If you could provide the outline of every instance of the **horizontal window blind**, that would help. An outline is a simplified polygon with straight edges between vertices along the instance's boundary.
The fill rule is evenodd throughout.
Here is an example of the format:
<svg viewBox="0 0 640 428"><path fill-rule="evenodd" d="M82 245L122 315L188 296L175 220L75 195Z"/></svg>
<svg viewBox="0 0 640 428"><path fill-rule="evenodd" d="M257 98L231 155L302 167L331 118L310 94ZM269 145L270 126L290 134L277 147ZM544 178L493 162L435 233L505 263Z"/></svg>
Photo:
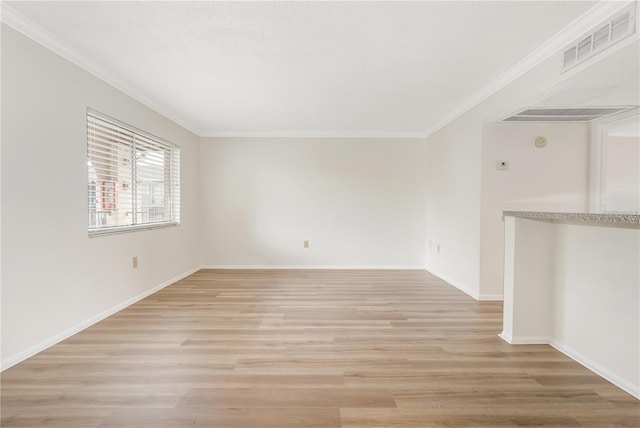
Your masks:
<svg viewBox="0 0 640 428"><path fill-rule="evenodd" d="M180 217L180 149L172 144L136 128L89 109L87 113L87 146L89 234L98 234L179 223Z"/></svg>

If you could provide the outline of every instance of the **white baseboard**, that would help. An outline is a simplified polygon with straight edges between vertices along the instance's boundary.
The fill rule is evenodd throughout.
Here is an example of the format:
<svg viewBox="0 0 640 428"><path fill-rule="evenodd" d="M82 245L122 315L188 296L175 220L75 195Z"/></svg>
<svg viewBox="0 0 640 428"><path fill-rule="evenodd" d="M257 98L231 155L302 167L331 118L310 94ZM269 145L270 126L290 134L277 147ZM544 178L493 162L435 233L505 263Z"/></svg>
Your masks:
<svg viewBox="0 0 640 428"><path fill-rule="evenodd" d="M433 275L453 286L457 288L474 299L477 300L481 300L479 293L474 291L452 279L446 276L434 271L427 268L426 270Z"/></svg>
<svg viewBox="0 0 640 428"><path fill-rule="evenodd" d="M135 303L169 285L176 282L197 271L201 268L197 267L166 281L159 285L148 290L94 316L80 323L34 345L26 349L4 359L0 363L0 371L3 371L70 337L104 319Z"/></svg>
<svg viewBox="0 0 640 428"><path fill-rule="evenodd" d="M537 345L542 344L546 345L550 343L547 337L541 337L535 336L527 337L525 336L515 337L510 334L503 331L498 336L508 343L514 345Z"/></svg>
<svg viewBox="0 0 640 428"><path fill-rule="evenodd" d="M425 269L418 266L303 266L242 265L221 265L209 266L205 265L195 268L168 280L163 283L125 301L58 334L9 357L0 362L0 371L3 371L52 346L156 292L202 269ZM577 351L560 342L543 337L514 337L510 334L503 331L499 336L508 343L513 345L524 344L548 344L590 370L636 398L640 400L640 386L623 379L616 374ZM430 271L428 272L454 286L478 301L478 297L467 288L439 274ZM486 299L489 296L482 296Z"/></svg>
<svg viewBox="0 0 640 428"><path fill-rule="evenodd" d="M605 379L637 399L640 400L640 385L636 385L622 378L610 370L595 362L581 353L571 348L565 344L555 340L549 340L549 345L566 355L601 377Z"/></svg>
<svg viewBox="0 0 640 428"><path fill-rule="evenodd" d="M503 331L497 335L502 339L509 344L512 344L512 339L513 341L511 334L507 333Z"/></svg>
<svg viewBox="0 0 640 428"><path fill-rule="evenodd" d="M446 276L426 268L426 270L430 273L462 291L466 294L478 301L503 301L505 297L501 294L480 294L472 290L458 282L451 279Z"/></svg>
<svg viewBox="0 0 640 428"><path fill-rule="evenodd" d="M558 341L544 337L514 337L510 334L503 331L498 336L508 343L513 345L528 344L544 344L549 345L585 367L599 376L603 378L634 397L640 400L640 385L636 385L622 378L610 370L595 362L581 353Z"/></svg>
<svg viewBox="0 0 640 428"><path fill-rule="evenodd" d="M501 294L481 294L479 298L480 301L503 301L505 297Z"/></svg>
<svg viewBox="0 0 640 428"><path fill-rule="evenodd" d="M261 269L268 270L318 270L322 269L333 270L338 270L342 269L347 270L424 270L424 266L414 265L330 265L201 265L199 269L217 269L250 270L257 270Z"/></svg>

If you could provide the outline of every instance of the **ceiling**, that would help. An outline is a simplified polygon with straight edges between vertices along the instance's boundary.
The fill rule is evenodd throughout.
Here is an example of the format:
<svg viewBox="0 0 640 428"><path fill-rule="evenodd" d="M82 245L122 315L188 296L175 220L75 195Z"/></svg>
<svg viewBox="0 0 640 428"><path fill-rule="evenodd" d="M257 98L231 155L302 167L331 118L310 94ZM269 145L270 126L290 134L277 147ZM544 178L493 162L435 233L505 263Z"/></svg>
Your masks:
<svg viewBox="0 0 640 428"><path fill-rule="evenodd" d="M491 1L419 2L8 2L10 7L85 62L134 91L143 101L202 136L233 135L329 135L358 136L423 134L449 116L482 89L593 6L595 2L568 1L496 2Z"/></svg>
<svg viewBox="0 0 640 428"><path fill-rule="evenodd" d="M632 121L616 127L612 128L608 130L608 135L616 137L631 137L636 139L640 138L640 122L636 121Z"/></svg>
<svg viewBox="0 0 640 428"><path fill-rule="evenodd" d="M624 48L609 55L606 61L599 61L578 73L560 82L539 96L539 101L535 104L545 106L557 106L561 105L578 106L635 106L640 105L640 44L637 39Z"/></svg>

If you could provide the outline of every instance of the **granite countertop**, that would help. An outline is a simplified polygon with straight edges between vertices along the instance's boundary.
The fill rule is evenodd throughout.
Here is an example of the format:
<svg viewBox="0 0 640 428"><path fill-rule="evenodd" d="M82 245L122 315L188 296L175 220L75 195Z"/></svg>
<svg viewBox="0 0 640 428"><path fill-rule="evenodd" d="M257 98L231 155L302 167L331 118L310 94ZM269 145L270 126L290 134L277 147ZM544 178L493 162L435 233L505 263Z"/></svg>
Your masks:
<svg viewBox="0 0 640 428"><path fill-rule="evenodd" d="M578 213L558 212L546 212L524 211L504 211L504 216L510 216L529 219L550 220L577 221L611 223L640 224L640 214L636 212L632 213L616 212L608 212L592 213L582 212Z"/></svg>

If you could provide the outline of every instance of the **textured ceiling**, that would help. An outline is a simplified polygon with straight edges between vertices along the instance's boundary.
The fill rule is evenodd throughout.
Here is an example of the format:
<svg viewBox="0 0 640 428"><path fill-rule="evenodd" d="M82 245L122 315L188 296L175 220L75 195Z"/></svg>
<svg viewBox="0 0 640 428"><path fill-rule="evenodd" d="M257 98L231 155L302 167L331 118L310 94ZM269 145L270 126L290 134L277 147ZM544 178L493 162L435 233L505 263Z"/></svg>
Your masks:
<svg viewBox="0 0 640 428"><path fill-rule="evenodd" d="M638 40L636 36L635 42L609 56L606 61L599 61L568 79L557 84L549 90L548 98L542 100L537 104L546 105L606 106L640 105L640 53ZM545 94L541 94L542 99Z"/></svg>
<svg viewBox="0 0 640 428"><path fill-rule="evenodd" d="M200 135L251 134L400 135L425 132L453 112L462 103L593 6L594 2L472 2L8 2L14 10L51 34L79 56L128 85L150 102Z"/></svg>

